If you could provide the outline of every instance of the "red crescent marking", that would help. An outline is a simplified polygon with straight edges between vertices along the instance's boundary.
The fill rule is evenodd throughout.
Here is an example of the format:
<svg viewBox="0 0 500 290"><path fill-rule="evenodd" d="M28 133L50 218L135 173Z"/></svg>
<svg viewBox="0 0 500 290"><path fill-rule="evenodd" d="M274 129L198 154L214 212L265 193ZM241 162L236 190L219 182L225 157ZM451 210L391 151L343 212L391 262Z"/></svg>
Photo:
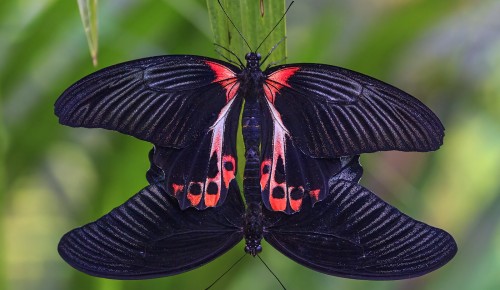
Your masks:
<svg viewBox="0 0 500 290"><path fill-rule="evenodd" d="M265 81L264 90L266 96L269 101L274 104L276 94L283 86L290 87L288 83L288 79L295 74L296 71L300 69L299 67L288 67L276 71L269 75Z"/></svg>
<svg viewBox="0 0 500 290"><path fill-rule="evenodd" d="M211 83L218 83L223 86L226 91L226 102L227 102L234 98L239 87L239 82L237 81L237 77L235 73L224 65L215 62L209 61L204 62L211 68L215 75L215 79Z"/></svg>

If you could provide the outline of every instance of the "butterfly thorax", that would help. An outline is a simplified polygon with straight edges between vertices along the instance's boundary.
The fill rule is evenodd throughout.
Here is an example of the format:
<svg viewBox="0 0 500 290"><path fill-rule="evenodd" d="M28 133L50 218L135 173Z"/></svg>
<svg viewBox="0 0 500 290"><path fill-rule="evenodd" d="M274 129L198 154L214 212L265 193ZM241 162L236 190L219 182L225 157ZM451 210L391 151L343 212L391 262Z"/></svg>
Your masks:
<svg viewBox="0 0 500 290"><path fill-rule="evenodd" d="M262 212L262 206L258 203L251 203L246 207L244 233L246 243L245 248L245 252L255 256L263 250L260 243L263 237L263 232L262 219L263 221Z"/></svg>

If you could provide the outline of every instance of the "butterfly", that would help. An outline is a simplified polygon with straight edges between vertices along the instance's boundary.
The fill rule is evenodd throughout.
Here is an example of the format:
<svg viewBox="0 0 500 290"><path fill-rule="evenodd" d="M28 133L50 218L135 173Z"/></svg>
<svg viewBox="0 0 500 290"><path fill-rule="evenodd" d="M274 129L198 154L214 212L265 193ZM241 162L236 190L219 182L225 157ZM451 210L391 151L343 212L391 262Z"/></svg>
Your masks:
<svg viewBox="0 0 500 290"><path fill-rule="evenodd" d="M385 202L358 183L362 170L358 160L359 154L384 150L421 151L436 150L442 143L444 130L438 118L420 101L392 86L357 72L322 64L291 64L276 66L261 72L259 53L248 53L245 67L237 67L227 62L200 56L160 56L131 61L106 68L87 76L67 89L55 103L55 112L62 124L77 127L103 128L118 131L155 144L149 156L152 165L146 176L150 184L125 203L98 220L68 233L60 240L59 253L73 267L91 275L119 279L138 279L174 275L200 266L218 257L245 238L247 252L256 256L262 249L260 244L262 238L285 255L306 267L331 275L360 279L400 279L418 276L439 268L454 256L457 249L453 238L446 232L410 218ZM236 136L242 106L243 110L241 119L246 161L243 179L244 204L235 178L237 169Z"/></svg>
<svg viewBox="0 0 500 290"><path fill-rule="evenodd" d="M438 149L443 142L444 128L436 115L419 100L388 84L357 72L329 65L300 63L273 66L261 71L261 54L251 51L240 64L195 55L173 55L152 57L130 61L99 70L70 86L55 102L55 112L61 124L75 127L102 128L130 135L155 145L149 154L150 168L146 175L149 184L126 202L96 221L71 231L63 236L58 247L61 257L76 269L94 276L116 279L142 279L173 275L194 269L220 256L244 239L246 252L254 257L262 252L262 238L292 260L319 272L347 278L377 280L402 279L423 275L444 265L456 255L457 247L453 237L444 231L415 220L397 210L358 183L363 171L359 163L359 154L388 150L425 152ZM237 161L236 139L239 123L244 140L245 162L242 185L244 202L236 181Z"/></svg>

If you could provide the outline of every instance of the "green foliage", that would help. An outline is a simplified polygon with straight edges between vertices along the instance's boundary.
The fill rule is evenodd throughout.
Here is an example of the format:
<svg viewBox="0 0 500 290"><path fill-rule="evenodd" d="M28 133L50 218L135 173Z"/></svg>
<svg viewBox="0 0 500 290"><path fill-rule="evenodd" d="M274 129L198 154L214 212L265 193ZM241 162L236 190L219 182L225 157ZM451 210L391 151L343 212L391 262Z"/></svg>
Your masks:
<svg viewBox="0 0 500 290"><path fill-rule="evenodd" d="M365 173L363 182L386 200L412 216L448 230L456 237L459 247L458 255L449 265L424 277L410 280L382 282L357 281L328 276L303 268L264 244L263 257L289 289L499 289L500 249L500 183L497 176L500 171L500 88L498 80L500 75L499 1L443 1L425 0L403 1L324 1L297 1L287 16L289 62L315 62L339 65L378 77L411 93L428 105L441 117L446 128L445 144L439 151L427 154L385 152L362 156ZM95 219L123 202L146 184L147 156L150 145L115 132L67 128L59 125L53 113L53 103L62 91L74 82L94 70L76 1L22 1L0 0L0 198L2 207L0 229L0 289L199 289L208 285L242 254L242 245L211 263L188 273L166 278L143 281L117 281L94 278L72 269L59 258L56 247L59 238L70 229ZM99 68L131 59L161 54L194 54L218 57L214 50L209 18L214 20L215 42L230 48L241 58L249 50L221 13L215 1L203 0L169 1L117 1L99 1ZM284 1L264 0L266 14L261 18L259 0L245 2L225 0L223 4L254 50L280 16ZM259 261L247 257L212 289L276 289L279 285ZM285 34L284 23L259 50L264 55ZM286 55L283 42L272 55L277 62Z"/></svg>
<svg viewBox="0 0 500 290"><path fill-rule="evenodd" d="M78 4L82 21L87 39L88 44L90 52L94 66L98 65L97 64L98 46L98 36L97 13L98 7L97 0L78 0Z"/></svg>

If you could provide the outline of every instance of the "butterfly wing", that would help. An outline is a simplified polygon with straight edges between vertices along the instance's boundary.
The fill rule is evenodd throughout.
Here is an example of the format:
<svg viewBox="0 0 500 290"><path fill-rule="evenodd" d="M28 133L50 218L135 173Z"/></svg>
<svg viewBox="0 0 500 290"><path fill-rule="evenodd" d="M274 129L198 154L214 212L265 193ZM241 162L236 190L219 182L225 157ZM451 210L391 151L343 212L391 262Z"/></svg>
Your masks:
<svg viewBox="0 0 500 290"><path fill-rule="evenodd" d="M353 163L358 164L360 177L362 172L357 158L346 157L329 159L321 158L312 158L302 152L298 146L292 140L293 138L280 121L280 116L271 103L267 101L267 108L263 110L262 127L262 151L260 171L260 184L263 203L267 209L292 214L301 210L305 198L309 199L313 205L325 198L329 190L329 179L333 176L337 176L347 163ZM352 168L357 167L352 164Z"/></svg>
<svg viewBox="0 0 500 290"><path fill-rule="evenodd" d="M360 175L359 169L348 167L330 180L330 194L321 202L317 203L314 207L306 206L297 214L286 216L281 213L264 210L265 222L264 237L268 242L285 255L299 263L314 270L332 275L357 279L380 280L404 279L423 275L444 265L455 255L457 248L454 239L446 232L410 218L382 200L356 182Z"/></svg>
<svg viewBox="0 0 500 290"><path fill-rule="evenodd" d="M174 177L166 186L178 199L182 208L195 207L199 209L218 206L223 202L227 193L230 181L234 178L235 170L224 170L224 164L229 163L236 169L236 127L227 124L238 123L238 118L241 107L241 98L236 98L239 85L236 75L239 69L228 63L203 57L178 55L180 56L160 56L131 61L103 69L84 78L70 87L60 96L55 105L55 112L62 124L76 127L103 128L118 131L151 142L159 148L167 148L166 152L174 151L183 158L158 163L162 169Z"/></svg>
<svg viewBox="0 0 500 290"><path fill-rule="evenodd" d="M292 213L301 210L303 198L311 198L312 204L325 198L329 192L328 177L338 174L340 157L383 150L421 151L436 150L442 143L444 130L438 118L421 102L400 90L375 79L349 70L327 65L309 64L293 64L270 68L264 73L267 77L263 84L263 123L261 177L261 187L264 205L271 210Z"/></svg>
<svg viewBox="0 0 500 290"><path fill-rule="evenodd" d="M75 268L90 275L115 279L141 279L173 275L198 267L218 257L238 243L243 238L242 225L242 214L244 207L236 182L230 186L230 195L226 202L219 207L201 211L192 208L181 210L176 200L167 193L162 182L149 185L123 204L96 221L71 231L63 236L59 244L58 250L63 259ZM153 165L148 173L148 181L161 181L160 169Z"/></svg>
<svg viewBox="0 0 500 290"><path fill-rule="evenodd" d="M435 150L441 146L444 133L444 128L434 113L417 99L390 85L360 73L333 66L318 64L293 64L274 67L265 72L267 79L264 85L264 90L267 100L279 114L279 118L295 145L309 157L330 158L386 150L415 151L426 151Z"/></svg>

